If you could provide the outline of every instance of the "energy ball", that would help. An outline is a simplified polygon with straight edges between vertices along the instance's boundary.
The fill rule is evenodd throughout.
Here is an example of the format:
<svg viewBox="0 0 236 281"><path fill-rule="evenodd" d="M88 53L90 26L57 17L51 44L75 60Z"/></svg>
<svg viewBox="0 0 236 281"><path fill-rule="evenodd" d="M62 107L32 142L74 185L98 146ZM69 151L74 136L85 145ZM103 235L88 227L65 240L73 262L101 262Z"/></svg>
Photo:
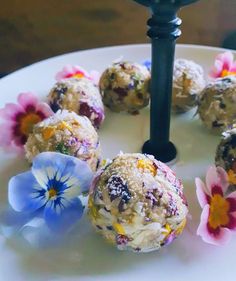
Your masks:
<svg viewBox="0 0 236 281"><path fill-rule="evenodd" d="M223 132L229 126L236 122L236 76L226 76L228 77L220 78L216 79L208 84L200 95L198 103L198 111L200 118L208 129L212 130L212 132L217 133Z"/></svg>
<svg viewBox="0 0 236 281"><path fill-rule="evenodd" d="M104 108L99 90L97 86L90 80L86 78L79 78L81 79L73 78L69 78L57 82L51 90L48 96L48 102L53 111L56 112L60 109L65 109L73 111L79 115L87 116L95 127L95 128L99 128L105 117L104 112Z"/></svg>
<svg viewBox="0 0 236 281"><path fill-rule="evenodd" d="M126 62L118 62L113 64L105 70L101 77L99 84L103 99L104 104L113 111L116 112L126 111L132 114L138 113L138 111L148 105L150 97L149 91L150 73L145 66L140 65L136 63Z"/></svg>
<svg viewBox="0 0 236 281"><path fill-rule="evenodd" d="M178 113L185 112L189 110L197 105L197 98L201 92L204 88L206 83L205 81L203 68L201 66L190 60L182 59L176 59L174 65L173 78L172 101L172 110Z"/></svg>
<svg viewBox="0 0 236 281"><path fill-rule="evenodd" d="M230 183L235 185L236 187L236 123L232 128L226 131L222 134L222 139L217 148L216 153L215 162L216 166L220 166L225 169L228 174L229 180Z"/></svg>
<svg viewBox="0 0 236 281"><path fill-rule="evenodd" d="M95 172L100 160L100 145L98 135L88 118L84 116L78 116L76 113L65 110L59 110L56 114L46 119L34 126L32 134L30 134L25 146L26 158L31 162L34 157L41 152L50 151L54 151L76 157L87 162L90 167Z"/></svg>
<svg viewBox="0 0 236 281"><path fill-rule="evenodd" d="M93 224L100 233L120 250L131 250L137 252L150 252L170 243L183 231L186 222L186 218L188 211L186 200L184 196L182 183L176 177L172 170L162 163L154 159L154 156L139 154L119 154L113 161L100 171L95 178L89 194L89 216Z"/></svg>

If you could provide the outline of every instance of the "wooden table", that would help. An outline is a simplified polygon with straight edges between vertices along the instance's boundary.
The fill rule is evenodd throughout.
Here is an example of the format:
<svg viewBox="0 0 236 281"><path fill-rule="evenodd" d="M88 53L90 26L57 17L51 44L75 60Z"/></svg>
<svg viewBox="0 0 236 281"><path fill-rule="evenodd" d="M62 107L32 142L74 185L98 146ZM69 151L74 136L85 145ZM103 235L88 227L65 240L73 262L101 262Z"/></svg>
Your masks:
<svg viewBox="0 0 236 281"><path fill-rule="evenodd" d="M55 55L75 50L91 48L110 45L114 45L149 42L145 35L146 31L145 23L148 17L146 10L131 0L121 0L117 1L105 0L93 1L95 0L62 0L58 1L52 0L42 1L22 0L7 0L1 5L0 14L0 73L10 72L33 62ZM200 2L188 8L182 10L181 15L183 22L182 28L183 34L179 42L220 46L223 39L230 30L236 30L235 12L236 8L236 0L201 0Z"/></svg>

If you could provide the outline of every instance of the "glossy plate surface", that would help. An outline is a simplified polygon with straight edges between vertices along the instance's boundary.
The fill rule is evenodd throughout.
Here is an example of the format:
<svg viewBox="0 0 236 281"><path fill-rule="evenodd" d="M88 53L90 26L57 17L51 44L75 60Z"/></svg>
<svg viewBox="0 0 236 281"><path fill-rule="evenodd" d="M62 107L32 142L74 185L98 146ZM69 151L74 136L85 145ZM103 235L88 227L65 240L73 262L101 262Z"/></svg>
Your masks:
<svg viewBox="0 0 236 281"><path fill-rule="evenodd" d="M194 177L199 176L204 177L207 167L214 162L215 150L220 138L209 133L194 114L195 109L185 114L172 116L171 131L171 138L178 148L179 156L178 161L173 168L183 181L190 208L192 220L182 236L171 245L156 252L145 254L138 254L126 252L120 252L108 244L98 235L94 232L85 215L83 220L79 222L75 230L60 247L36 250L15 240L6 240L0 233L0 280L15 280L19 281L38 280L113 280L159 280L166 281L235 280L235 267L236 239L233 239L226 247L216 247L203 243L200 238L195 235L195 230L199 220L200 210L195 196ZM20 70L0 80L0 108L7 102L14 102L19 92L32 91L44 99L55 82L55 73L67 64L78 64L88 70L96 69L102 71L113 61L122 56L125 60L141 62L150 57L150 45L131 45L105 48L76 52L48 59ZM144 142L148 137L149 123L149 109L145 108L138 116L132 116L125 114L117 114L107 111L104 125L100 131L101 142L103 149L103 157L114 157L119 151L128 152L138 152ZM10 177L27 169L27 163L24 159L0 151L0 206L4 207L7 201L7 184ZM222 49L198 46L184 45L178 45L176 56L182 58L191 59L203 66L207 73L216 56Z"/></svg>

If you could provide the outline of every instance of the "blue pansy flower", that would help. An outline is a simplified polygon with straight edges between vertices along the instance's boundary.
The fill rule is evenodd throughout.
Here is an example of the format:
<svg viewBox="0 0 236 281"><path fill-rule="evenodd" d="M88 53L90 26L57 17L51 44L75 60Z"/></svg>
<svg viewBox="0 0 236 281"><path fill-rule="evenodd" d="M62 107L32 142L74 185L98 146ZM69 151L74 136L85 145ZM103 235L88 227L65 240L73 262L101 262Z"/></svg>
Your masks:
<svg viewBox="0 0 236 281"><path fill-rule="evenodd" d="M151 70L152 63L150 59L145 59L147 60L143 61L142 65L146 66L146 67L150 72Z"/></svg>
<svg viewBox="0 0 236 281"><path fill-rule="evenodd" d="M24 213L28 216L30 214L44 218L46 224L51 231L59 233L64 233L71 229L72 227L82 216L84 207L81 202L78 196L88 191L93 177L93 174L86 162L70 156L54 152L45 152L38 155L34 158L31 170L13 177L9 182L8 197L10 205L15 211Z"/></svg>

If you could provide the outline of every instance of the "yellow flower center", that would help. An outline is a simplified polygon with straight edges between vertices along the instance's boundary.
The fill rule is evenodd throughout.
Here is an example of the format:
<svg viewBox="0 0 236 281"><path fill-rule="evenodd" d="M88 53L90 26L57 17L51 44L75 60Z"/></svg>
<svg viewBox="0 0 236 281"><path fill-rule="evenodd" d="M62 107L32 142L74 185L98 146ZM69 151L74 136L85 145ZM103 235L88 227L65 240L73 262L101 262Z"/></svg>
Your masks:
<svg viewBox="0 0 236 281"><path fill-rule="evenodd" d="M228 172L228 180L230 184L232 184L236 185L236 174L231 168Z"/></svg>
<svg viewBox="0 0 236 281"><path fill-rule="evenodd" d="M50 199L56 196L57 194L57 192L55 188L51 188L48 192L49 198Z"/></svg>
<svg viewBox="0 0 236 281"><path fill-rule="evenodd" d="M41 120L40 116L35 113L27 113L26 115L21 118L20 123L20 132L23 134L27 136L31 133L34 125L41 121Z"/></svg>
<svg viewBox="0 0 236 281"><path fill-rule="evenodd" d="M215 229L221 226L227 225L229 221L228 210L229 212L230 205L229 207L229 202L219 194L215 194L211 199L210 206L210 213L208 221L211 228Z"/></svg>
<svg viewBox="0 0 236 281"><path fill-rule="evenodd" d="M152 161L151 160L147 160L141 159L142 160L138 160L137 167L139 169L140 169L151 171L149 172L153 174L153 176L156 176L157 170L155 166L154 166Z"/></svg>
<svg viewBox="0 0 236 281"><path fill-rule="evenodd" d="M231 75L236 75L236 72L232 72L225 69L224 69L221 74L221 77L225 77Z"/></svg>
<svg viewBox="0 0 236 281"><path fill-rule="evenodd" d="M74 78L83 78L85 75L83 73L79 72L74 74L71 76Z"/></svg>

